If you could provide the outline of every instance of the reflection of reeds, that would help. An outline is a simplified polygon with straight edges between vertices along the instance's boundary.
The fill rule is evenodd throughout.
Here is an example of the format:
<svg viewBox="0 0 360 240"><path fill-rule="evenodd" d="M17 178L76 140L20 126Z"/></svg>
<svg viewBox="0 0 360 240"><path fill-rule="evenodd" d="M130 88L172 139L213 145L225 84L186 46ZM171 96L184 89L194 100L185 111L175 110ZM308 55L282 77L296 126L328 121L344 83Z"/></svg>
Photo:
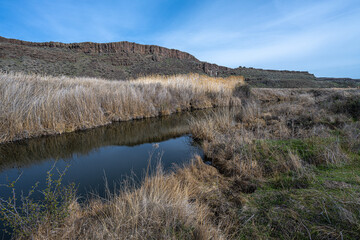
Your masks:
<svg viewBox="0 0 360 240"><path fill-rule="evenodd" d="M208 186L207 181L214 180L219 177L215 170L203 163L199 157L189 169L181 170L179 175L170 174L165 176L160 166L151 177L147 175L139 188L134 188L132 184L124 186L120 194L111 195L105 200L99 197L94 196L88 203L81 206L75 201L69 207L69 217L58 228L52 222L43 224L33 232L31 237L35 239L165 239L226 239L219 228L211 221L212 214L208 206L200 201L195 200L195 196L199 197L200 193L205 190L211 191L211 187ZM192 178L186 178L190 175L196 175Z"/></svg>
<svg viewBox="0 0 360 240"><path fill-rule="evenodd" d="M338 106L346 106L350 99L359 99L359 91L317 90L268 90L256 89L250 93L254 99L248 99L238 112L227 111L192 119L190 123L193 136L197 138L212 165L206 165L199 156L189 165L174 172L166 174L159 167L153 176L146 176L141 185L134 187L130 185L106 199L94 198L82 206L75 202L69 207L70 215L64 224L57 228L44 224L34 233L34 239L181 239L304 239L309 238L332 239L359 239L360 220L359 211L359 149L360 143L359 122L354 122L350 111L338 112Z"/></svg>
<svg viewBox="0 0 360 240"><path fill-rule="evenodd" d="M243 78L237 78L221 79L205 77L193 74L168 77L157 76L128 81L112 81L90 78L75 78L17 74L9 74L1 73L0 78L0 142L10 141L42 135L70 132L80 129L85 129L107 124L113 121L125 121L135 119L152 117L160 115L166 115L190 109L198 109L216 106L227 106L234 103L232 91L236 84L243 84Z"/></svg>
<svg viewBox="0 0 360 240"><path fill-rule="evenodd" d="M59 135L31 139L10 143L0 144L0 170L5 168L14 167L18 167L34 163L51 158L56 159L66 159L78 154L81 155L87 154L93 150L104 146L115 145L121 145L132 146L145 143L158 142L189 133L190 129L188 122L189 118L200 120L208 117L215 113L229 111L229 108L216 108L214 109L209 109L185 112L157 118L151 118L135 121L120 122L97 128Z"/></svg>

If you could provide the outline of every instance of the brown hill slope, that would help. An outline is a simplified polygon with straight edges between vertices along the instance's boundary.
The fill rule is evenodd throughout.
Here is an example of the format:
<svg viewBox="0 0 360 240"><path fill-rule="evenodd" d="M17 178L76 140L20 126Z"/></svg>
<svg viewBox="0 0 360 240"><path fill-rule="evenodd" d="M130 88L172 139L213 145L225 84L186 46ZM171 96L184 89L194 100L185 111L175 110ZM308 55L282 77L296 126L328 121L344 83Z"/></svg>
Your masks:
<svg viewBox="0 0 360 240"><path fill-rule="evenodd" d="M53 42L36 43L4 38L0 37L0 69L7 71L20 71L42 73L56 75L102 77L112 79L126 79L149 74L176 74L193 72L214 75L213 71L215 67L226 70L227 68L201 62L193 56L187 53L178 50L170 49L152 45L144 45L127 42L105 43L93 43L89 42L68 44Z"/></svg>
<svg viewBox="0 0 360 240"><path fill-rule="evenodd" d="M201 61L188 53L173 49L152 45L143 45L129 42L97 43L88 42L67 44L56 42L48 42L38 43L0 37L0 70L5 71L16 71L41 73L54 75L101 77L111 79L118 79L122 80L150 74L182 74L191 72L216 76L243 75L251 85L255 86L270 87L305 87L348 86L347 81L339 82L330 80L322 81L317 81L314 75L307 72L266 70L241 67L233 69ZM352 86L357 84L356 80L350 84Z"/></svg>

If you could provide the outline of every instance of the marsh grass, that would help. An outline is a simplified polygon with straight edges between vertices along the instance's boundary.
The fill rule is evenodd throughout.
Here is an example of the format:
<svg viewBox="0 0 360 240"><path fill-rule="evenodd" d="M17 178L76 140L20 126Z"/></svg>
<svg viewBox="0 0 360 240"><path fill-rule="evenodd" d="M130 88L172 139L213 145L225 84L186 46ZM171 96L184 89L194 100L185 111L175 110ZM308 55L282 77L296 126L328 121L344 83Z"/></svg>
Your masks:
<svg viewBox="0 0 360 240"><path fill-rule="evenodd" d="M218 213L217 219L227 219L234 227L225 230L229 238L246 239L359 239L360 219L360 200L359 163L360 159L359 150L360 139L358 122L354 122L353 102L360 97L359 90L322 90L256 89L252 91L253 100L248 99L236 114L218 115L210 119L193 120L193 135L200 143L208 160L231 185L231 195L224 198L216 197L224 205L228 205L226 212L220 214L216 208L211 209ZM219 187L219 191L226 191L224 187ZM234 205L237 199L242 201Z"/></svg>
<svg viewBox="0 0 360 240"><path fill-rule="evenodd" d="M178 181L180 180L175 173L165 174L159 164L153 176L147 175L140 187L136 188L130 184L123 187L120 193L116 194L110 194L105 198L95 197L89 200L89 202L82 206L78 205L76 202L72 205L71 214L61 228L50 228L46 225L37 229L32 236L36 239L225 239L224 236L218 228L210 222L210 212L206 204L197 201L195 197L200 190L199 184L204 182L194 182L205 175L209 178L213 172L199 160L193 163L192 168L202 168L207 174L203 173L196 178L191 179L186 177L192 169L180 170L180 175L187 181Z"/></svg>
<svg viewBox="0 0 360 240"><path fill-rule="evenodd" d="M360 230L360 148L359 123L355 122L351 111L338 112L331 99L340 94L345 97L338 104L346 103L349 98L358 98L360 92L351 90L321 90L239 89L231 94L250 91L251 99L247 99L246 104L226 114L215 114L211 117L191 120L193 136L203 149L206 159L210 161L211 165L206 164L198 155L191 164L179 168L174 172L165 174L160 167L153 176L147 176L138 188L130 187L105 199L95 198L82 207L75 202L71 206L71 212L63 226L55 229L47 225L40 227L33 235L33 239L288 239L358 239Z"/></svg>
<svg viewBox="0 0 360 240"><path fill-rule="evenodd" d="M44 76L31 74L27 75L19 73L0 73L0 143L44 135L56 134L95 127L108 124L114 121L122 121L166 115L187 110L223 106L236 105L240 103L239 98L233 96L233 89L236 85L243 84L243 78L231 78L227 79L213 78L195 74L171 76L154 76L128 81L113 81L91 78L77 78Z"/></svg>

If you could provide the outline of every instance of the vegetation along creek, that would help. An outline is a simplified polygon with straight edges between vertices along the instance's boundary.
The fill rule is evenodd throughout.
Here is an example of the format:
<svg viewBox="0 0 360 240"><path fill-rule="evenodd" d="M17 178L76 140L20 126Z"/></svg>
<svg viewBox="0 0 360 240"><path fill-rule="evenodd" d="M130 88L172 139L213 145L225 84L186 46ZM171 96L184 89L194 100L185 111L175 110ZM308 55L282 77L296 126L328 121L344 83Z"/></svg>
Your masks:
<svg viewBox="0 0 360 240"><path fill-rule="evenodd" d="M151 175L159 163L168 172L189 162L194 155L202 155L202 150L192 139L190 133L190 119L199 120L207 118L215 114L224 114L230 111L228 107L190 111L167 116L115 123L101 127L59 135L48 136L8 143L0 145L0 181L2 185L1 194L4 199L11 197L12 190L3 186L17 179L16 190L18 194L22 191L26 193L39 181L39 188L45 188L47 172L52 168L62 171L67 169L63 179L63 184L76 183L77 187L77 196L80 202L84 202L94 194L103 197L108 193L112 194L123 187L124 182L130 182L137 185L147 173ZM38 192L32 197L40 199L42 195Z"/></svg>

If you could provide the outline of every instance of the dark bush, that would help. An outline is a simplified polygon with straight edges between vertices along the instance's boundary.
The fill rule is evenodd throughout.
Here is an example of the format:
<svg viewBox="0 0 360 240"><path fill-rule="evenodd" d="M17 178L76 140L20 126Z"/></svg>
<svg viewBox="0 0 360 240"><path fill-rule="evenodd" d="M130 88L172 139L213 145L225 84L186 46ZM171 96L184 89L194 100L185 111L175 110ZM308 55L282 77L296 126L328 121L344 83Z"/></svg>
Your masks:
<svg viewBox="0 0 360 240"><path fill-rule="evenodd" d="M353 118L358 120L359 118L360 120L360 98L356 96L353 96L353 97L345 99L344 100L340 99L336 100L333 105L333 109L332 110L336 113L344 113L349 115Z"/></svg>
<svg viewBox="0 0 360 240"><path fill-rule="evenodd" d="M251 88L249 85L240 85L240 84L236 86L233 91L233 96L238 97L241 99L247 99L252 97L252 93Z"/></svg>

